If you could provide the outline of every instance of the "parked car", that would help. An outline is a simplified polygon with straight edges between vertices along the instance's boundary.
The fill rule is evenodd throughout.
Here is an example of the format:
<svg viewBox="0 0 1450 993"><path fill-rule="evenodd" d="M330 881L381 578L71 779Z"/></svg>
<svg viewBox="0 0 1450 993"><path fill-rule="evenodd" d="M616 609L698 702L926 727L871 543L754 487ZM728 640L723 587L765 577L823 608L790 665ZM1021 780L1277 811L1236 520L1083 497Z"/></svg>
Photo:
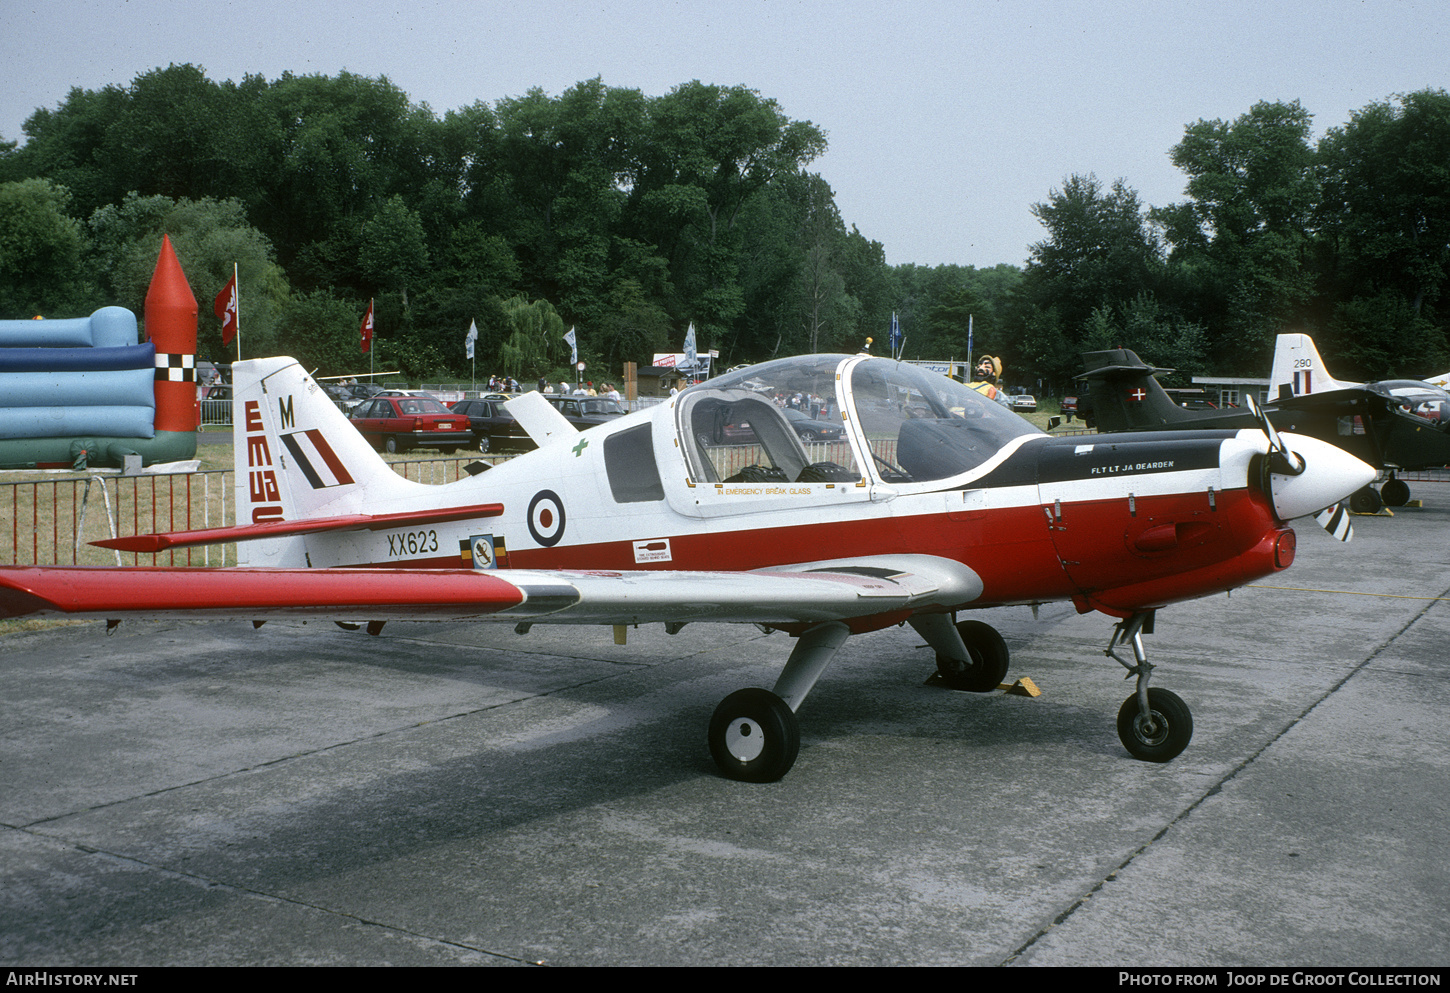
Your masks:
<svg viewBox="0 0 1450 993"><path fill-rule="evenodd" d="M786 407L783 412L787 420L800 438L807 441L830 441L839 440L844 432L841 425L810 417L806 412Z"/></svg>
<svg viewBox="0 0 1450 993"><path fill-rule="evenodd" d="M601 397L545 395L545 399L557 408L570 423L581 430L606 423L627 413L621 404L615 400Z"/></svg>
<svg viewBox="0 0 1450 993"><path fill-rule="evenodd" d="M1037 406L1035 397L1029 394L1023 393L1009 394L1008 399L1010 407L1014 412L1035 412Z"/></svg>
<svg viewBox="0 0 1450 993"><path fill-rule="evenodd" d="M354 406L350 419L359 432L377 449L391 454L416 448L437 448L446 454L473 443L473 435L466 418L454 413L439 401L430 396L378 396Z"/></svg>
<svg viewBox="0 0 1450 993"><path fill-rule="evenodd" d="M350 413L355 406L362 401L373 397L381 392L382 388L370 383L355 383L351 384L337 383L323 384L323 389L332 399L336 405L346 413Z"/></svg>
<svg viewBox="0 0 1450 993"><path fill-rule="evenodd" d="M480 452L523 451L536 447L533 441L514 417L503 406L503 400L510 398L502 394L492 394L485 398L460 400L451 405L451 411L467 418L472 438L470 445Z"/></svg>
<svg viewBox="0 0 1450 993"><path fill-rule="evenodd" d="M842 438L843 429L840 425L818 419L814 419L804 412L791 408L782 408L781 412L799 437L804 441L833 441ZM757 439L748 419L721 425L715 430L715 437L707 439L713 444L755 444Z"/></svg>
<svg viewBox="0 0 1450 993"><path fill-rule="evenodd" d="M1065 418L1066 422L1071 423L1074 416L1078 414L1078 396L1066 396L1062 398L1060 405L1060 412Z"/></svg>

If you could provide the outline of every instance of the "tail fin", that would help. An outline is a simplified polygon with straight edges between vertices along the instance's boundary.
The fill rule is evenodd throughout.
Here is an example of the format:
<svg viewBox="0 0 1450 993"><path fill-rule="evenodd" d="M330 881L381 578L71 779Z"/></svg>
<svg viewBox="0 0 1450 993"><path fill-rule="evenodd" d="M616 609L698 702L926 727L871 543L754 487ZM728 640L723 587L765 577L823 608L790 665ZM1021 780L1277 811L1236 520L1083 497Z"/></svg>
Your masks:
<svg viewBox="0 0 1450 993"><path fill-rule="evenodd" d="M1311 337L1301 333L1278 334L1271 373L1271 400L1347 388L1358 384L1338 381L1329 375Z"/></svg>
<svg viewBox="0 0 1450 993"><path fill-rule="evenodd" d="M1091 412L1089 424L1101 431L1156 430L1182 422L1196 420L1195 415L1173 402L1157 381L1156 376L1174 370L1149 366L1128 348L1082 353L1086 372L1078 377L1086 382Z"/></svg>
<svg viewBox="0 0 1450 993"><path fill-rule="evenodd" d="M399 477L369 445L316 382L292 358L280 357L237 362L233 367L233 421L237 525L355 513L426 487ZM261 561L275 562L283 543L298 541L285 538L246 543Z"/></svg>

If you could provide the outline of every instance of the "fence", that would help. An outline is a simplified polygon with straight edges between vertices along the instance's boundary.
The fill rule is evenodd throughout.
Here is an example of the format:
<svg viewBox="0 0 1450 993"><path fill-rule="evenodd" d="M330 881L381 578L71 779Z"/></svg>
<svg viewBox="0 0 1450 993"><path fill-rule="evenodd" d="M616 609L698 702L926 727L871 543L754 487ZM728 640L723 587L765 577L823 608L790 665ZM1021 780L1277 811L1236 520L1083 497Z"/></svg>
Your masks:
<svg viewBox="0 0 1450 993"><path fill-rule="evenodd" d="M209 471L186 474L133 476L101 475L0 484L0 521L8 516L8 525L0 536L0 563L22 565L223 565L236 563L235 545L205 546L145 556L95 547L90 542L114 537L221 526L230 522L231 471Z"/></svg>
<svg viewBox="0 0 1450 993"><path fill-rule="evenodd" d="M87 476L0 483L0 565L181 565L214 566L236 565L236 543L170 550L159 554L125 553L93 546L92 541L143 534L234 525L232 471L211 470L187 474L126 476L93 474ZM466 479L471 458L397 461L391 467L406 478L434 485Z"/></svg>

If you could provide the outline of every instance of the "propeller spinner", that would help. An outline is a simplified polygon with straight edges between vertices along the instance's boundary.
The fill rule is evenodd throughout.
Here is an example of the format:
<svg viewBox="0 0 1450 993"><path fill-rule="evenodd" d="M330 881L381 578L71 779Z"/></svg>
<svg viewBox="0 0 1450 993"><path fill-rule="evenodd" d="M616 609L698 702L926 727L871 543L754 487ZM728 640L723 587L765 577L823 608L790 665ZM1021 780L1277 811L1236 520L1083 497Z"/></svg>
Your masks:
<svg viewBox="0 0 1450 993"><path fill-rule="evenodd" d="M1296 435L1280 435L1255 399L1249 394L1248 405L1270 445L1265 483L1277 516L1286 521L1313 514L1317 523L1338 540L1348 542L1354 533L1348 516L1336 501L1344 492L1369 484L1375 476L1374 469L1343 450L1318 439Z"/></svg>
<svg viewBox="0 0 1450 993"><path fill-rule="evenodd" d="M1248 393L1246 399L1253 416L1269 441L1271 462L1271 471L1283 475L1297 476L1305 470L1305 462L1297 453L1290 451L1253 395Z"/></svg>

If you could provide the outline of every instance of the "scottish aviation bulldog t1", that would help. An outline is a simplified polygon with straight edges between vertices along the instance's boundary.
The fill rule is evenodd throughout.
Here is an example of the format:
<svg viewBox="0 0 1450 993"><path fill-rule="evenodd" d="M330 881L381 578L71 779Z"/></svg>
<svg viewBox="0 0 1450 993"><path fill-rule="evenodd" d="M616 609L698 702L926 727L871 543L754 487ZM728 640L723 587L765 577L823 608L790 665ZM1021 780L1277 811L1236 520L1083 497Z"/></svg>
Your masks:
<svg viewBox="0 0 1450 993"><path fill-rule="evenodd" d="M753 782L778 779L791 768L800 743L796 713L846 637L907 622L935 649L939 673L951 687L982 692L999 686L1008 667L1008 648L991 626L958 615L978 608L1065 600L1119 619L1107 651L1138 678L1117 719L1122 743L1138 758L1166 762L1187 746L1193 728L1189 710L1175 694L1153 686L1141 638L1159 607L1237 587L1291 565L1297 544L1289 521L1324 509L1369 482L1374 471L1338 448L1310 438L1276 434L1266 419L1253 429L1053 438L959 383L908 365L862 355L812 355L750 366L580 433L535 393L510 401L510 408L541 448L448 485L405 481L388 467L294 360L259 359L234 366L237 526L113 540L107 546L143 552L218 541L239 541L244 568L7 568L0 571L0 616L324 617L379 625L392 619L474 619L512 623L521 632L542 623L617 625L746 622L788 632L796 644L773 689L745 688L724 698L709 725L709 748L724 775ZM833 441L804 441L783 410L788 402L844 429Z"/></svg>

